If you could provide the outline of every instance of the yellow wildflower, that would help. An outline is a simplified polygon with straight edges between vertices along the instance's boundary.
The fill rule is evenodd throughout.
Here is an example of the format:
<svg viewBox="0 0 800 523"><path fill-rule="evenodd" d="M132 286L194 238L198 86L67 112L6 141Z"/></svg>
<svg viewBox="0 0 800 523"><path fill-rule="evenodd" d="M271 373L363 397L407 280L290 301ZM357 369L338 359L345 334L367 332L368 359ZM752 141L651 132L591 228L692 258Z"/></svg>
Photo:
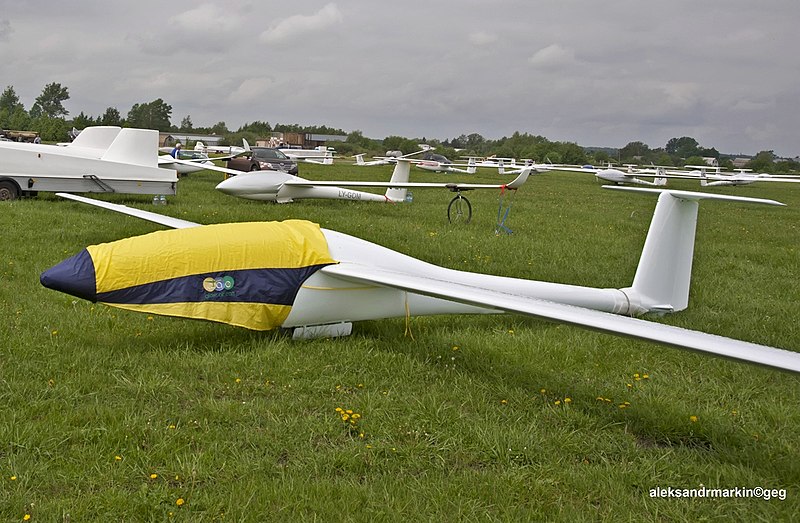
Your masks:
<svg viewBox="0 0 800 523"><path fill-rule="evenodd" d="M691 415L689 418L690 422L697 422L699 418L695 415Z"/></svg>
<svg viewBox="0 0 800 523"><path fill-rule="evenodd" d="M182 506L185 502L186 501L182 498L178 498L176 501L176 505L178 506Z"/></svg>
<svg viewBox="0 0 800 523"><path fill-rule="evenodd" d="M564 400L565 403L571 403L571 401L572 401L570 397L566 397Z"/></svg>
<svg viewBox="0 0 800 523"><path fill-rule="evenodd" d="M155 479L159 476L155 473L153 473L150 475L150 479Z"/></svg>

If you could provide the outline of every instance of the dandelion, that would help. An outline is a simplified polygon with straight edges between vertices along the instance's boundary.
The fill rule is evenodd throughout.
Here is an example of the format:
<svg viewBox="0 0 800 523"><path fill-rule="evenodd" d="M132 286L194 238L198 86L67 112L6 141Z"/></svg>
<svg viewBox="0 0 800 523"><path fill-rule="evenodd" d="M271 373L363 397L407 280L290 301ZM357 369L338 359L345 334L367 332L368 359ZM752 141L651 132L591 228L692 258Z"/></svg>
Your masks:
<svg viewBox="0 0 800 523"><path fill-rule="evenodd" d="M643 374L642 377L642 379L649 379L649 374Z"/></svg>
<svg viewBox="0 0 800 523"><path fill-rule="evenodd" d="M689 418L690 422L694 423L698 421L699 417L695 415L691 415Z"/></svg>
<svg viewBox="0 0 800 523"><path fill-rule="evenodd" d="M572 399L569 397L565 397L564 402L565 403L567 404L572 402Z"/></svg>
<svg viewBox="0 0 800 523"><path fill-rule="evenodd" d="M509 402L505 399L503 399L499 402L503 405L507 405L508 403Z"/></svg>
<svg viewBox="0 0 800 523"><path fill-rule="evenodd" d="M9 479L12 481L16 481L17 480L17 476L15 475L11 475Z"/></svg>
<svg viewBox="0 0 800 523"><path fill-rule="evenodd" d="M24 520L22 521L29 521L31 519L31 515L29 514L25 514L22 519Z"/></svg>
<svg viewBox="0 0 800 523"><path fill-rule="evenodd" d="M235 381L236 384L241 383L241 379L240 378L236 378Z"/></svg>
<svg viewBox="0 0 800 523"><path fill-rule="evenodd" d="M154 320L153 316L149 315L146 319L149 321L153 321Z"/></svg>
<svg viewBox="0 0 800 523"><path fill-rule="evenodd" d="M150 479L157 479L158 477L159 476L155 473L153 473L149 475Z"/></svg>
<svg viewBox="0 0 800 523"><path fill-rule="evenodd" d="M178 498L175 503L176 503L177 506L181 506L184 505L185 501L183 498Z"/></svg>
<svg viewBox="0 0 800 523"><path fill-rule="evenodd" d="M546 393L546 389L543 388L539 390L540 394L544 394Z"/></svg>
<svg viewBox="0 0 800 523"><path fill-rule="evenodd" d="M56 336L58 334L58 330L55 330L51 331L51 336Z"/></svg>
<svg viewBox="0 0 800 523"><path fill-rule="evenodd" d="M452 348L452 351L457 351L459 350L459 346L455 346L455 344Z"/></svg>
<svg viewBox="0 0 800 523"><path fill-rule="evenodd" d="M115 455L114 460L118 462L118 461L122 461L122 457L118 455Z"/></svg>
<svg viewBox="0 0 800 523"><path fill-rule="evenodd" d="M626 387L630 389L634 386L630 383L626 383Z"/></svg>
<svg viewBox="0 0 800 523"><path fill-rule="evenodd" d="M561 404L561 400L555 400L554 404L556 405L560 405Z"/></svg>
<svg viewBox="0 0 800 523"><path fill-rule="evenodd" d="M170 424L168 428L171 430L175 430L176 429L176 425L172 424Z"/></svg>

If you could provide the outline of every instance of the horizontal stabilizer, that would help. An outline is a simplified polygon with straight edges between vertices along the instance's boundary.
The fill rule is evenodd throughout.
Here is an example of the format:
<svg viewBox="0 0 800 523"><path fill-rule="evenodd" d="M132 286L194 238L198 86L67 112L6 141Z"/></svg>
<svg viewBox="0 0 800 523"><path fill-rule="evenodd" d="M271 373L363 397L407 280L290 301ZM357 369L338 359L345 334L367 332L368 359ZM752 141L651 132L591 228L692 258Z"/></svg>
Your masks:
<svg viewBox="0 0 800 523"><path fill-rule="evenodd" d="M711 199L763 204L770 205L785 206L785 204L774 200L721 194L700 192L678 190L666 189L655 189L635 187L615 186L603 185L602 187L607 189L636 192L663 193L668 193L677 198L693 201L697 201L703 199Z"/></svg>

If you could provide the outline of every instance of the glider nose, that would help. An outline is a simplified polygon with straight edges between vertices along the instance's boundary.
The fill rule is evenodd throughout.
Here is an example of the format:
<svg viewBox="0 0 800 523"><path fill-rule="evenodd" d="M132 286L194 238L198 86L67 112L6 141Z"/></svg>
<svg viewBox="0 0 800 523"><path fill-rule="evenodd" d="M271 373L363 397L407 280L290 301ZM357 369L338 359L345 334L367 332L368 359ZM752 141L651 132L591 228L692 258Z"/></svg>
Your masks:
<svg viewBox="0 0 800 523"><path fill-rule="evenodd" d="M219 183L216 187L216 189L226 194L235 195L236 193L235 189L237 184L236 179L236 175L226 179Z"/></svg>
<svg viewBox="0 0 800 523"><path fill-rule="evenodd" d="M40 277L41 284L47 288L66 293L86 300L97 301L95 267L89 251L85 249L76 255L67 259L43 272Z"/></svg>

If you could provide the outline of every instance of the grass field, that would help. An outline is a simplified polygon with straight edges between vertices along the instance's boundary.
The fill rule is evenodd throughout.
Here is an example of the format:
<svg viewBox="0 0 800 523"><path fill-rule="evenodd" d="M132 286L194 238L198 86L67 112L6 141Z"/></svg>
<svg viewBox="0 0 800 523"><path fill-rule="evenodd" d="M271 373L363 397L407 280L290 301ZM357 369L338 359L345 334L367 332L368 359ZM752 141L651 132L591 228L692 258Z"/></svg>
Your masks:
<svg viewBox="0 0 800 523"><path fill-rule="evenodd" d="M281 332L257 333L217 324L132 313L79 300L40 287L39 273L86 246L160 229L154 224L46 195L0 204L2 239L0 307L0 521L68 521L331 521L704 520L789 521L800 512L800 380L796 375L511 315L412 318L408 337L403 319L356 324L349 338L295 342ZM534 177L515 195L508 223L514 234L493 234L499 201L496 191L470 192L475 214L470 225L449 225L445 215L449 192L417 189L410 206L312 200L280 205L239 200L213 191L221 176L207 171L185 177L167 207L153 207L146 196L113 196L106 199L203 223L304 218L437 264L464 270L601 287L624 287L631 283L656 198L604 190L589 176L558 172ZM789 205L784 208L717 202L701 202L690 309L657 321L799 351L800 190L787 184L765 184L717 191L777 199ZM694 488L784 488L785 498L651 499L653 487ZM390 167L302 166L301 175L314 179L388 179ZM465 179L469 176L412 173L412 181ZM496 184L498 176L486 170L470 179ZM338 408L361 415L355 424L343 420Z"/></svg>

